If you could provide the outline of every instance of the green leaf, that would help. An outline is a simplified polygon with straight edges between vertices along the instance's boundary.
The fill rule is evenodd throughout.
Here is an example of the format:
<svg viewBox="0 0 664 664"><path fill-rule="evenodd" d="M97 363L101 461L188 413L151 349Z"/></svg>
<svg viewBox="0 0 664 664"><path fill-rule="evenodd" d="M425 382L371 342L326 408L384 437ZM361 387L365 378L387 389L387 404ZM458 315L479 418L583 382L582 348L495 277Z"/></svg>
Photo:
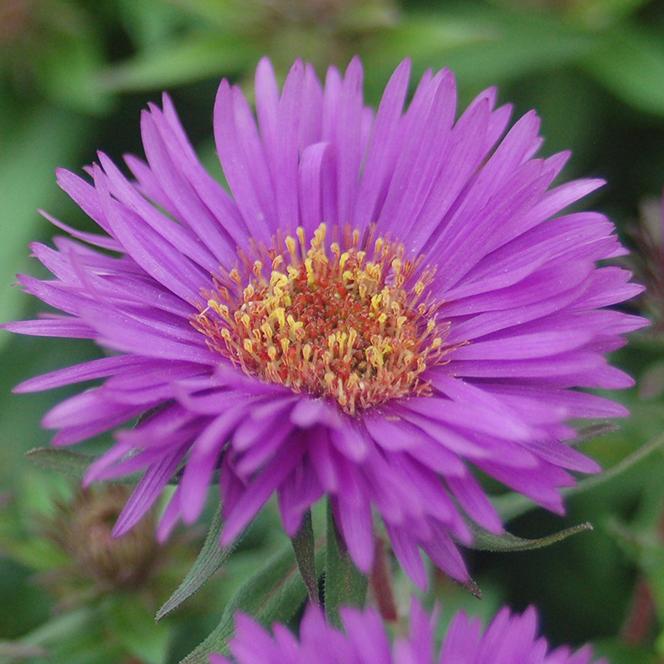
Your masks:
<svg viewBox="0 0 664 664"><path fill-rule="evenodd" d="M232 2L216 0L170 0L180 11L198 19L202 19L205 24L215 25L215 29L222 29L226 31L236 32L249 22L255 20L256 14L260 10L258 5L254 5L249 13L242 2Z"/></svg>
<svg viewBox="0 0 664 664"><path fill-rule="evenodd" d="M89 465L95 461L97 457L88 454L84 454L61 448L53 447L39 447L28 451L25 456L37 466L45 470L51 470L79 480L83 478ZM141 478L140 472L107 481L115 483L121 483L134 484ZM178 471L169 481L170 485L179 483L182 472ZM101 483L106 480L97 480Z"/></svg>
<svg viewBox="0 0 664 664"><path fill-rule="evenodd" d="M86 607L57 615L41 625L31 632L15 642L28 646L38 646L47 648L51 645L56 644L63 639L86 631L90 623L96 615L93 609Z"/></svg>
<svg viewBox="0 0 664 664"><path fill-rule="evenodd" d="M605 658L601 661L613 662L617 664L621 663L636 664L661 664L661 660L652 651L652 646L649 645L650 639L644 644L636 644L626 643L624 635L620 635L600 640L593 640L593 649L595 656Z"/></svg>
<svg viewBox="0 0 664 664"><path fill-rule="evenodd" d="M115 595L106 608L106 625L115 638L119 640L128 653L147 664L162 664L165 660L171 638L170 631L166 625L157 625L152 618L151 611L141 603L137 601L135 595Z"/></svg>
<svg viewBox="0 0 664 664"><path fill-rule="evenodd" d="M589 477L563 492L566 496L578 494L606 483L628 471L637 464L656 453L664 451L664 434L662 434L640 447L635 451L607 470L600 474Z"/></svg>
<svg viewBox="0 0 664 664"><path fill-rule="evenodd" d="M606 520L604 524L606 530L612 537L615 542L619 544L628 557L638 563L647 559L649 554L657 554L661 560L664 555L657 532L653 531L648 531L634 528L631 524L627 524L614 516L609 516Z"/></svg>
<svg viewBox="0 0 664 664"><path fill-rule="evenodd" d="M263 568L241 586L225 608L219 624L213 631L195 650L182 660L179 664L208 664L210 653L226 651L228 641L233 634L235 614L239 611L247 613L267 626L275 622L286 622L291 619L307 596L307 590L298 569L290 543L282 548L267 562ZM316 565L322 564L323 546L319 543L316 548Z"/></svg>
<svg viewBox="0 0 664 664"><path fill-rule="evenodd" d="M590 27L601 27L619 22L622 19L634 13L651 0L578 0L570 5L568 11L568 15L574 20L582 21Z"/></svg>
<svg viewBox="0 0 664 664"><path fill-rule="evenodd" d="M46 224L35 211L39 207L49 207L58 199L59 191L55 184L54 168L76 156L85 144L88 127L86 119L59 111L50 107L35 111L23 110L20 119L9 113L0 115L0 141L2 145L2 159L0 163L0 193L3 213L2 230L2 241L0 245L0 321L4 322L18 318L27 299L20 289L10 287L13 283L17 272L26 269L28 254L27 245L30 240L37 238L39 228ZM0 334L0 346L8 340L9 334Z"/></svg>
<svg viewBox="0 0 664 664"><path fill-rule="evenodd" d="M573 487L562 490L561 493L567 498L584 492L606 483L628 471L641 462L656 453L664 451L664 433L639 448L609 469L602 473L582 480ZM494 498L493 502L502 517L503 521L509 521L537 507L537 506L521 494L510 493L506 495Z"/></svg>
<svg viewBox="0 0 664 664"><path fill-rule="evenodd" d="M63 35L46 47L36 63L36 74L40 88L49 99L62 106L87 113L98 114L108 111L111 107L112 97L98 85L97 75L103 63L99 46L99 37L92 34L78 35L74 38L70 35Z"/></svg>
<svg viewBox="0 0 664 664"><path fill-rule="evenodd" d="M583 61L584 68L622 100L640 110L659 115L664 115L664 41L660 33L623 25L619 28L604 33L598 46Z"/></svg>
<svg viewBox="0 0 664 664"><path fill-rule="evenodd" d="M115 0L115 6L124 28L131 38L139 51L149 48L164 42L172 36L182 26L184 17L181 11L170 3L163 2L163 0L142 0L138 3L134 0Z"/></svg>
<svg viewBox="0 0 664 664"><path fill-rule="evenodd" d="M53 543L48 540L35 538L28 540L20 540L14 541L10 540L4 541L0 550L3 556L7 556L32 570L39 571L48 571L60 565L65 565L70 562L70 558L60 549Z"/></svg>
<svg viewBox="0 0 664 664"><path fill-rule="evenodd" d="M592 524L585 522L541 538L531 539L521 538L507 532L500 535L496 535L483 529L473 522L468 523L475 539L469 548L479 550L497 552L516 552L544 548L564 540L571 536L583 532L593 530Z"/></svg>
<svg viewBox="0 0 664 664"><path fill-rule="evenodd" d="M367 588L367 579L355 566L336 526L331 506L328 503L327 526L327 541L325 583L325 609L328 620L333 624L340 626L339 610L341 606L363 606L365 601Z"/></svg>
<svg viewBox="0 0 664 664"><path fill-rule="evenodd" d="M297 563L304 582L307 588L308 595L311 602L315 604L319 604L318 584L318 577L316 573L314 536L311 513L309 509L305 514L300 528L298 532L291 540Z"/></svg>
<svg viewBox="0 0 664 664"><path fill-rule="evenodd" d="M367 59L367 70L373 79L372 67L377 67L382 78L397 59L411 56L417 71L428 67L448 66L453 70L463 85L471 88L504 82L531 73L554 67L575 60L589 52L594 44L594 35L562 21L551 15L510 11L482 6L471 6L469 2L465 6L443 11L433 15L413 14L405 18L395 28L386 30L370 42L372 47Z"/></svg>
<svg viewBox="0 0 664 664"><path fill-rule="evenodd" d="M26 453L26 457L34 464L45 470L54 471L79 480L83 477L88 467L95 459L93 456L72 451L66 449L42 447L30 450Z"/></svg>
<svg viewBox="0 0 664 664"><path fill-rule="evenodd" d="M248 40L236 34L217 34L209 35L204 33L138 55L132 59L108 69L100 75L99 84L106 90L116 92L142 91L156 89L193 82L243 69L259 56Z"/></svg>
<svg viewBox="0 0 664 664"><path fill-rule="evenodd" d="M219 539L222 524L220 511L217 511L208 531L205 541L193 565L180 585L159 610L156 615L156 621L160 620L171 612L200 589L207 580L223 566L231 554L234 547L220 548Z"/></svg>

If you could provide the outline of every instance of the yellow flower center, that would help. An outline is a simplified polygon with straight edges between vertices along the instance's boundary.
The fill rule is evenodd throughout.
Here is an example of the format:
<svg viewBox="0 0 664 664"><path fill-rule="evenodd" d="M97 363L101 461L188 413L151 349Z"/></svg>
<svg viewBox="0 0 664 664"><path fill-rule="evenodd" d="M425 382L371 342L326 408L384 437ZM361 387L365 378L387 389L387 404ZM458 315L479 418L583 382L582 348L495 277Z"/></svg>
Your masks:
<svg viewBox="0 0 664 664"><path fill-rule="evenodd" d="M433 276L433 270L418 270L421 260L405 260L403 245L385 240L369 231L361 243L359 232L348 228L336 229L334 241L326 244L327 228L323 223L314 232L307 249L304 229L298 228L295 236L276 241L273 249L256 249L259 258L252 262L244 257L245 278L237 268L214 281L214 289L206 294L207 307L192 319L194 327L206 336L209 347L241 367L247 374L290 387L294 391L335 399L343 410L351 414L403 396L430 394L431 388L421 375L430 366L444 362L451 348L444 343L448 325L437 321L438 305L429 298L427 288Z"/></svg>

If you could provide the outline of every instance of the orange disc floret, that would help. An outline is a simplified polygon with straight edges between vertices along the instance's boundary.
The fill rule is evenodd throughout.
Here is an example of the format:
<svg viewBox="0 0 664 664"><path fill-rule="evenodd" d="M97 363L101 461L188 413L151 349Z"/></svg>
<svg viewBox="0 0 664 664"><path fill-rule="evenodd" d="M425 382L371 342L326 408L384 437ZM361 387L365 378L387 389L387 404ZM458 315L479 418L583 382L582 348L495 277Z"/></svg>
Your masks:
<svg viewBox="0 0 664 664"><path fill-rule="evenodd" d="M327 245L327 225L322 224L315 230L307 249L304 229L298 228L295 235L276 242L274 249L257 251L260 258L251 263L246 260L246 279L237 268L214 282L214 290L206 294L208 306L193 318L193 326L206 336L209 347L239 365L246 373L270 382L286 385L295 391L335 399L343 410L351 414L399 397L430 394L430 386L421 376L428 367L443 362L452 347L444 345L448 325L438 322L438 305L428 297L427 288L433 276L430 270L419 270L419 260L405 260L403 245L374 236L370 230L362 243L359 232L346 228L336 232L337 238Z"/></svg>

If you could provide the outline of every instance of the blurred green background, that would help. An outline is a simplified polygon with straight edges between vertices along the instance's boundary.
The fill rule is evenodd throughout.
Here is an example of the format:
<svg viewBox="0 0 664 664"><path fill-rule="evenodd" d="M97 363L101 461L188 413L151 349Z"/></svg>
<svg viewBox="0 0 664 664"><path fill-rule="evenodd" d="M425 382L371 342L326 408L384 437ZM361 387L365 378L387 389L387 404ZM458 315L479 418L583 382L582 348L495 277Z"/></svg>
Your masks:
<svg viewBox="0 0 664 664"><path fill-rule="evenodd" d="M448 65L456 72L463 103L489 84L500 85L500 100L514 102L517 116L534 106L543 118L544 154L571 147L575 153L564 176L604 176L609 184L591 200L592 206L610 214L633 253L630 260L652 292L635 305L654 319L653 328L635 338L614 360L638 378L637 388L619 396L634 414L621 428L587 442L585 449L610 468L664 431L664 261L658 205L664 179L664 2L660 0L508 0L447 2L367 0L0 0L0 321L31 317L38 307L12 284L17 271L40 273L28 257L31 239L47 240L55 230L35 212L40 207L82 229L90 222L55 186L54 167L78 169L94 160L98 147L117 159L127 152L141 153L138 125L140 109L168 88L202 158L220 176L211 138L211 110L219 77L226 76L249 88L257 58L268 53L281 75L297 55L312 61L321 73L328 64L344 65L356 53L365 60L367 101L374 105L391 70L405 56L413 57L415 73ZM48 434L39 427L40 416L67 392L12 397L10 387L29 376L96 356L99 351L87 343L14 337L1 333L0 350L0 661L161 664L177 662L212 629L234 589L282 541L274 512L268 510L246 537L242 546L205 589L158 625L151 618L192 564L205 533L204 525L180 534L163 552L146 545L141 532L117 554L137 575L119 580L85 540L90 518L101 537L119 508L115 489L77 495L74 481L31 465L23 456L28 449L48 444ZM591 642L615 662L664 662L664 457L659 450L610 480L569 497L569 516L562 521L536 509L514 520L509 529L522 536L539 536L589 519L595 528L550 548L526 553L468 555L484 597L481 602L441 579L434 590L448 611L459 605L486 617L503 601L520 610L532 602L540 606L544 630L554 642ZM396 602L407 607L408 583L395 571Z"/></svg>

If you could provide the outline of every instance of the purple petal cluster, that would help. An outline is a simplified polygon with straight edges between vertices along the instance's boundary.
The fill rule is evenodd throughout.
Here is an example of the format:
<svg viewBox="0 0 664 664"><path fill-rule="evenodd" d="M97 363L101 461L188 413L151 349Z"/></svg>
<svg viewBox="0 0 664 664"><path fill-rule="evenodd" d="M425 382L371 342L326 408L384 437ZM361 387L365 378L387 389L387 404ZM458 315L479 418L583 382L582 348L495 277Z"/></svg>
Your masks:
<svg viewBox="0 0 664 664"><path fill-rule="evenodd" d="M231 656L212 655L210 664L534 664L590 664L593 660L591 648L587 646L575 651L565 645L551 650L545 638L539 636L536 611L530 606L521 616L503 608L484 630L480 621L460 611L453 617L439 650L435 643L437 610L430 617L416 601L412 602L409 634L391 643L379 614L373 609L362 610L347 608L342 611L343 632L339 631L325 621L321 611L315 607L308 607L300 627L299 640L282 624L273 625L271 634L245 614L237 614L235 636L230 645Z"/></svg>
<svg viewBox="0 0 664 664"><path fill-rule="evenodd" d="M109 352L106 357L27 380L16 391L29 392L94 381L95 385L61 402L44 416L43 426L56 430L53 445L71 445L113 430L115 444L89 468L85 483L144 473L114 528L118 537L132 528L153 505L177 470L185 468L157 531L164 540L178 522L195 522L218 475L225 523L221 544L230 544L275 494L287 534L294 535L306 510L323 496L330 497L338 526L355 563L365 572L373 566L373 515L382 518L400 563L419 586L427 585L421 549L443 570L460 581L469 578L456 544L473 540L461 511L490 532L501 533L501 521L474 474L478 470L554 512L563 512L560 489L574 484L573 472L596 473L597 464L567 444L576 435L568 420L622 417L626 409L584 388L621 389L633 381L604 357L624 344L624 334L643 326L643 319L606 308L641 292L626 269L597 263L624 254L612 223L598 212L565 212L567 208L603 184L594 178L553 185L570 154L540 157L539 118L531 111L510 125L511 106L496 104L496 89L487 89L458 114L455 81L451 71L425 72L408 102L410 65L406 60L393 72L376 112L363 104L361 62L353 59L344 74L330 67L322 85L311 66L296 62L280 90L268 60L262 60L256 71L256 117L239 88L221 82L214 109L214 136L229 191L207 173L196 156L168 96L141 113L141 131L146 160L126 156L129 178L102 152L84 177L59 169L57 183L100 228L96 233L79 231L44 213L65 234L54 239L54 247L34 242L32 252L53 278L18 277L22 288L56 310L36 320L9 323L5 328L26 335L91 339ZM355 241L352 260L361 265L364 246L378 238L399 260L384 265L398 275L377 278L381 292L399 300L402 315L386 318L393 337L371 336L372 356L352 355L352 370L379 382L372 386L356 376L343 377L354 389L382 397L365 397L362 408L352 413L331 396L340 378L329 359L348 335L329 341L287 320L288 311L269 309L276 296L287 302L280 279L293 289L305 273L305 248L291 250L291 272L277 270L279 250L300 235L309 242L323 223L329 228L329 241L317 252L320 265L335 251L332 228ZM246 298L231 315L238 326L260 294L268 328L248 326L240 344L224 326L225 302ZM265 345L276 327L297 341L298 373L278 373L294 352L286 340L267 358L256 355L252 337ZM407 392L392 399L382 362L395 361ZM419 356L417 334L435 310L427 359ZM304 390L309 355L327 391ZM404 323L412 328L396 360L390 342ZM212 305L215 312L204 335L197 324ZM345 310L326 318L343 328ZM348 279L339 256L338 285ZM429 303L426 311L413 303L420 296ZM223 343L241 350L223 354ZM401 286L401 265L409 266Z"/></svg>

